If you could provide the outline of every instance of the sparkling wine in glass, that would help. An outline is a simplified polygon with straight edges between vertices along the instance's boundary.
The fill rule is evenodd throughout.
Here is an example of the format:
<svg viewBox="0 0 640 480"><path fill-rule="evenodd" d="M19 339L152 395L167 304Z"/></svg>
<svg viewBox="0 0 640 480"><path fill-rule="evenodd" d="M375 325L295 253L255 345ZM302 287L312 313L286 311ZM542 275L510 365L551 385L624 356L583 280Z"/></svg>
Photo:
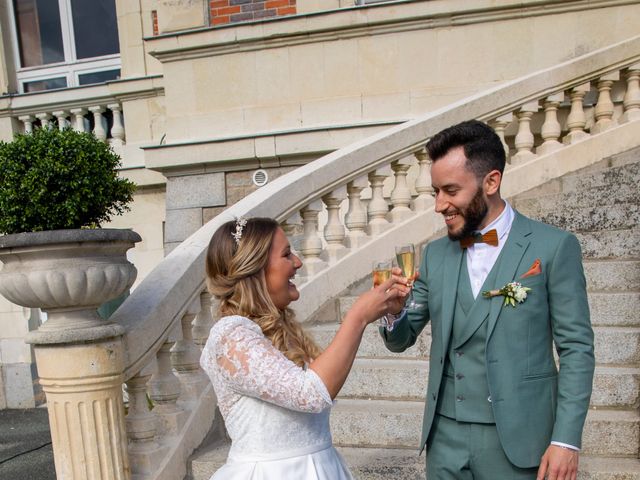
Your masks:
<svg viewBox="0 0 640 480"><path fill-rule="evenodd" d="M385 281L392 277L391 276L392 265L390 261L379 261L373 263L372 271L373 279L373 286L376 287L383 283Z"/></svg>
<svg viewBox="0 0 640 480"><path fill-rule="evenodd" d="M411 289L409 295L409 300L406 306L409 309L416 309L422 307L422 304L416 303L413 297L413 282L416 277L415 252L415 247L411 244L397 246L395 249L397 262L404 276L408 279L407 286Z"/></svg>

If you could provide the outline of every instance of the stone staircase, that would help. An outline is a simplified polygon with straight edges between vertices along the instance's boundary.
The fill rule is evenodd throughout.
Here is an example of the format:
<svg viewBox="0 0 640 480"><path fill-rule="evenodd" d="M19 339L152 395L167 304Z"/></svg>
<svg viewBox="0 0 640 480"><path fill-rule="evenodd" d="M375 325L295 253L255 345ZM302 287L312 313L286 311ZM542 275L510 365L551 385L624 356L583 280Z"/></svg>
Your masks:
<svg viewBox="0 0 640 480"><path fill-rule="evenodd" d="M574 232L582 244L592 320L595 333L596 367L591 405L584 432L579 480L640 480L640 247L636 244L640 239L640 147L609 159L570 176L554 180L537 189L519 195L511 202L518 210L529 216ZM397 479L424 480L424 456L418 456L417 448L422 420L424 393L426 389L430 340L430 328L426 328L416 345L407 352L396 354L386 351L373 324L366 331L352 371L332 412L332 431L334 440L358 480ZM192 480L207 480L225 460L229 444L219 442L202 446L192 457L189 470ZM366 277L337 300L334 318L341 318L358 294L370 286ZM318 342L326 346L338 328L338 322L315 323L311 329Z"/></svg>

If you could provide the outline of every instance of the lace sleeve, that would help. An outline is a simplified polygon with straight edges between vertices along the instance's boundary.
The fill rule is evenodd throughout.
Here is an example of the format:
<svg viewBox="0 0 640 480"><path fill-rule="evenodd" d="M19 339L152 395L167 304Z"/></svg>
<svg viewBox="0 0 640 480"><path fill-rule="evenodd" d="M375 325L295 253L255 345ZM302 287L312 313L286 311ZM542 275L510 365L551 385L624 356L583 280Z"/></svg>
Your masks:
<svg viewBox="0 0 640 480"><path fill-rule="evenodd" d="M215 360L219 372L231 389L240 394L256 397L291 410L307 412L319 412L332 405L332 401L324 383L313 370L301 368L285 357L262 333L257 325L252 323L249 325L237 324L228 329L221 335L215 351Z"/></svg>

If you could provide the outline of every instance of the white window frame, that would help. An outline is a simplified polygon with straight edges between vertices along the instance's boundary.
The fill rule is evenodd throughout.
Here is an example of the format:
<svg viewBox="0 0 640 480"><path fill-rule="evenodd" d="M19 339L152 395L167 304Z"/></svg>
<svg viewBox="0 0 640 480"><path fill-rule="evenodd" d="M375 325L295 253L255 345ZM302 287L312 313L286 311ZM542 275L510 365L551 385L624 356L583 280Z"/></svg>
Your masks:
<svg viewBox="0 0 640 480"><path fill-rule="evenodd" d="M17 80L19 93L24 93L24 83L64 77L67 83L67 88L79 86L79 75L117 69L121 69L121 58L120 53L85 59L76 59L75 38L71 8L71 0L58 0L64 55L65 61L36 67L22 67L18 36L18 29L13 0L9 0L10 27L12 38Z"/></svg>

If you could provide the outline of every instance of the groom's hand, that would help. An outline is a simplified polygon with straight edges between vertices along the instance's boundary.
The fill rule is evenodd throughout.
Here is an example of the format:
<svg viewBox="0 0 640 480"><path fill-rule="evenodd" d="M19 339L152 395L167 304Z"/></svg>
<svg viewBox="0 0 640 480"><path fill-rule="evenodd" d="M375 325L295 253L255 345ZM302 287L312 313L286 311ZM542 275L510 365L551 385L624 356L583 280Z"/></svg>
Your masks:
<svg viewBox="0 0 640 480"><path fill-rule="evenodd" d="M576 480L577 474L579 452L578 451L569 449L554 445L550 445L542 457L536 480L567 480Z"/></svg>

